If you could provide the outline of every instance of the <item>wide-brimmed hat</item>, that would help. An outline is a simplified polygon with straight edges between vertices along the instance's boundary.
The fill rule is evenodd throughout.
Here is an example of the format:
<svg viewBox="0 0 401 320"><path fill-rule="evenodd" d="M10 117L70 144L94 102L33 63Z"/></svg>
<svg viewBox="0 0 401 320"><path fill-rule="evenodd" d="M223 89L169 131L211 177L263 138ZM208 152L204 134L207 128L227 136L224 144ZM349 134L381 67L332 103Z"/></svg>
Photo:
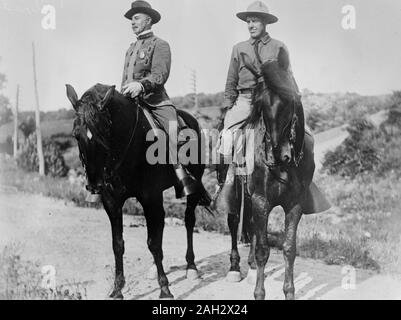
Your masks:
<svg viewBox="0 0 401 320"><path fill-rule="evenodd" d="M138 13L142 13L146 14L150 16L152 20L152 23L155 24L160 21L161 17L160 13L152 8L150 4L145 1L140 0L133 2L131 5L131 9L125 13L125 17L130 20L132 19L132 16Z"/></svg>
<svg viewBox="0 0 401 320"><path fill-rule="evenodd" d="M248 17L250 16L254 16L262 18L265 23L268 24L272 24L278 21L278 18L274 15L270 14L268 7L262 2L260 1L256 1L250 5L247 9L247 11L243 12L237 13L237 17L242 20L246 22Z"/></svg>

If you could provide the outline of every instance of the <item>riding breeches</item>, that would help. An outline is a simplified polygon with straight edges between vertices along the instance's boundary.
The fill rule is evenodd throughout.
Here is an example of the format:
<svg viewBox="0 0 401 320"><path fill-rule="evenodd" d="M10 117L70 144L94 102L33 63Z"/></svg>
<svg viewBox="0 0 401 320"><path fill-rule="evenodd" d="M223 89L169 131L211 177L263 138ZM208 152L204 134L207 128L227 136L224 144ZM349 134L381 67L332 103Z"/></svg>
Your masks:
<svg viewBox="0 0 401 320"><path fill-rule="evenodd" d="M225 116L224 121L224 127L221 133L219 149L219 153L227 157L231 156L235 137L234 131L237 126L237 124L241 124L249 115L251 111L251 94L240 94L238 97L236 102L232 108L228 110Z"/></svg>
<svg viewBox="0 0 401 320"><path fill-rule="evenodd" d="M242 145L241 143L236 143L237 139L241 133L238 128L242 123L250 114L252 106L251 105L252 99L250 94L240 94L238 97L236 102L232 108L228 110L225 116L224 121L224 126L222 131L221 131L219 144L218 147L218 152L226 158L231 156L233 151L233 146L236 145L236 152L240 154ZM313 152L314 144L314 139L311 132L311 130L305 123L305 144L307 149Z"/></svg>
<svg viewBox="0 0 401 320"><path fill-rule="evenodd" d="M168 136L169 146L168 144L169 150L169 163L175 165L177 164L177 151L178 127L177 112L174 106L166 105L165 106L155 107L148 109L150 113L151 113L153 117Z"/></svg>

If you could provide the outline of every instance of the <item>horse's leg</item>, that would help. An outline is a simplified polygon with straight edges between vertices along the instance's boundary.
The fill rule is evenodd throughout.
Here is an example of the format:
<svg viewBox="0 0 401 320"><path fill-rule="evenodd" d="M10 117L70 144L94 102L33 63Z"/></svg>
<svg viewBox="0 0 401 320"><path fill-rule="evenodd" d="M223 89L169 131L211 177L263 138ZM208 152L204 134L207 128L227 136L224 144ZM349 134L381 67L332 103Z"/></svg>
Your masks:
<svg viewBox="0 0 401 320"><path fill-rule="evenodd" d="M268 244L267 237L267 230L268 216L272 208L270 206L263 210L257 206L255 200L255 205L253 205L254 213L253 215L254 219L254 224L256 236L255 253L255 257L257 269L257 276L255 289L254 296L256 300L265 300L265 292L264 283L265 277L264 273L266 264L268 260L270 253L270 248ZM252 197L254 204L255 197Z"/></svg>
<svg viewBox="0 0 401 320"><path fill-rule="evenodd" d="M199 200L199 195L195 194L188 196L187 201L187 205L185 213L185 224L187 232L187 250L186 255L187 267L187 271L186 275L188 279L193 280L198 279L198 272L195 263L195 257L193 249L193 232L196 220L195 213L195 209L197 205Z"/></svg>
<svg viewBox="0 0 401 320"><path fill-rule="evenodd" d="M250 244L250 249L248 257L248 263L249 267L247 275L247 279L248 283L252 284L256 284L257 272L256 268L257 269L255 257L256 237L256 235L254 231L253 232Z"/></svg>
<svg viewBox="0 0 401 320"><path fill-rule="evenodd" d="M302 215L302 211L301 206L297 204L293 208L285 210L285 238L283 246L283 252L285 264L285 276L283 288L284 293L287 300L293 300L295 297L295 290L293 278L293 273L294 263L296 255L296 236L298 224Z"/></svg>
<svg viewBox="0 0 401 320"><path fill-rule="evenodd" d="M247 281L252 284L256 284L256 269L255 252L256 240L256 236L254 228L252 213L251 198L252 197L248 196L246 198L246 209L245 213L246 221L246 229L247 231L250 244L250 248L248 258L248 263L249 267L247 277Z"/></svg>
<svg viewBox="0 0 401 320"><path fill-rule="evenodd" d="M125 284L125 281L123 267L124 242L123 237L123 226L122 207L118 205L111 199L109 199L106 195L103 200L104 207L107 213L111 223L112 233L112 242L113 250L115 258L115 275L114 288L110 296L111 298L120 299L124 298L121 291Z"/></svg>
<svg viewBox="0 0 401 320"><path fill-rule="evenodd" d="M147 223L148 238L147 242L149 250L153 256L158 275L158 282L161 289L160 298L174 298L169 289L169 283L162 264L163 257L162 242L164 227L165 212L163 206L163 199L162 192L156 195L148 198L145 202L140 200L144 209L144 212Z"/></svg>
<svg viewBox="0 0 401 320"><path fill-rule="evenodd" d="M237 240L239 220L239 216L235 213L228 213L228 225L230 232L231 236L232 246L230 257L230 263L231 263L229 272L227 276L227 279L232 282L237 282L241 280L240 269L240 256L238 250L237 244Z"/></svg>

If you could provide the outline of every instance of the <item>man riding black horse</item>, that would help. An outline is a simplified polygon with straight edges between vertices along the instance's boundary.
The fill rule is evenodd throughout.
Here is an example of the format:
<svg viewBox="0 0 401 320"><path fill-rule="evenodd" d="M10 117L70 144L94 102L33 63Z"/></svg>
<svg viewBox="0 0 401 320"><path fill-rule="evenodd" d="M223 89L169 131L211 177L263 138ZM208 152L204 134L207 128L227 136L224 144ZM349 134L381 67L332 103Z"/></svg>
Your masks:
<svg viewBox="0 0 401 320"><path fill-rule="evenodd" d="M168 146L165 147L168 151L169 159L168 163L173 165L182 190L181 194L177 194L178 197L188 196L198 192L202 194L201 205L208 205L210 201L209 197L204 189L188 172L180 162L178 156L178 144L177 139L178 123L177 112L169 98L164 86L168 79L170 73L171 61L171 53L169 44L165 41L155 36L152 31L152 26L160 21L161 17L159 13L151 7L151 5L145 1L136 1L131 4L131 9L126 12L124 16L131 21L132 29L137 37L137 41L131 44L126 53L122 83L122 93L127 96L133 99L140 97L141 104L145 109L146 114L150 114L149 121L153 128L161 127L168 138Z"/></svg>

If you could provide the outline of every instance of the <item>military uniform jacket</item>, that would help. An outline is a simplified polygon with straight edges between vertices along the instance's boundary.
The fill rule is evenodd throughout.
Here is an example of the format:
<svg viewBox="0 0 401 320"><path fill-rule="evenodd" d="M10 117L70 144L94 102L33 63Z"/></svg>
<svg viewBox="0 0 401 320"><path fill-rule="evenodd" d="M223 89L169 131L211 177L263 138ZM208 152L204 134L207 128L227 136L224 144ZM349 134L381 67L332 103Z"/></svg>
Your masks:
<svg viewBox="0 0 401 320"><path fill-rule="evenodd" d="M152 106L157 107L167 105L172 105L164 86L169 76L171 64L171 53L169 45L167 42L155 36L151 31L150 33L139 36L137 41L132 43L126 54L122 83L122 86L131 82L136 81L140 82L143 86L144 90L144 94L143 98L145 102Z"/></svg>

